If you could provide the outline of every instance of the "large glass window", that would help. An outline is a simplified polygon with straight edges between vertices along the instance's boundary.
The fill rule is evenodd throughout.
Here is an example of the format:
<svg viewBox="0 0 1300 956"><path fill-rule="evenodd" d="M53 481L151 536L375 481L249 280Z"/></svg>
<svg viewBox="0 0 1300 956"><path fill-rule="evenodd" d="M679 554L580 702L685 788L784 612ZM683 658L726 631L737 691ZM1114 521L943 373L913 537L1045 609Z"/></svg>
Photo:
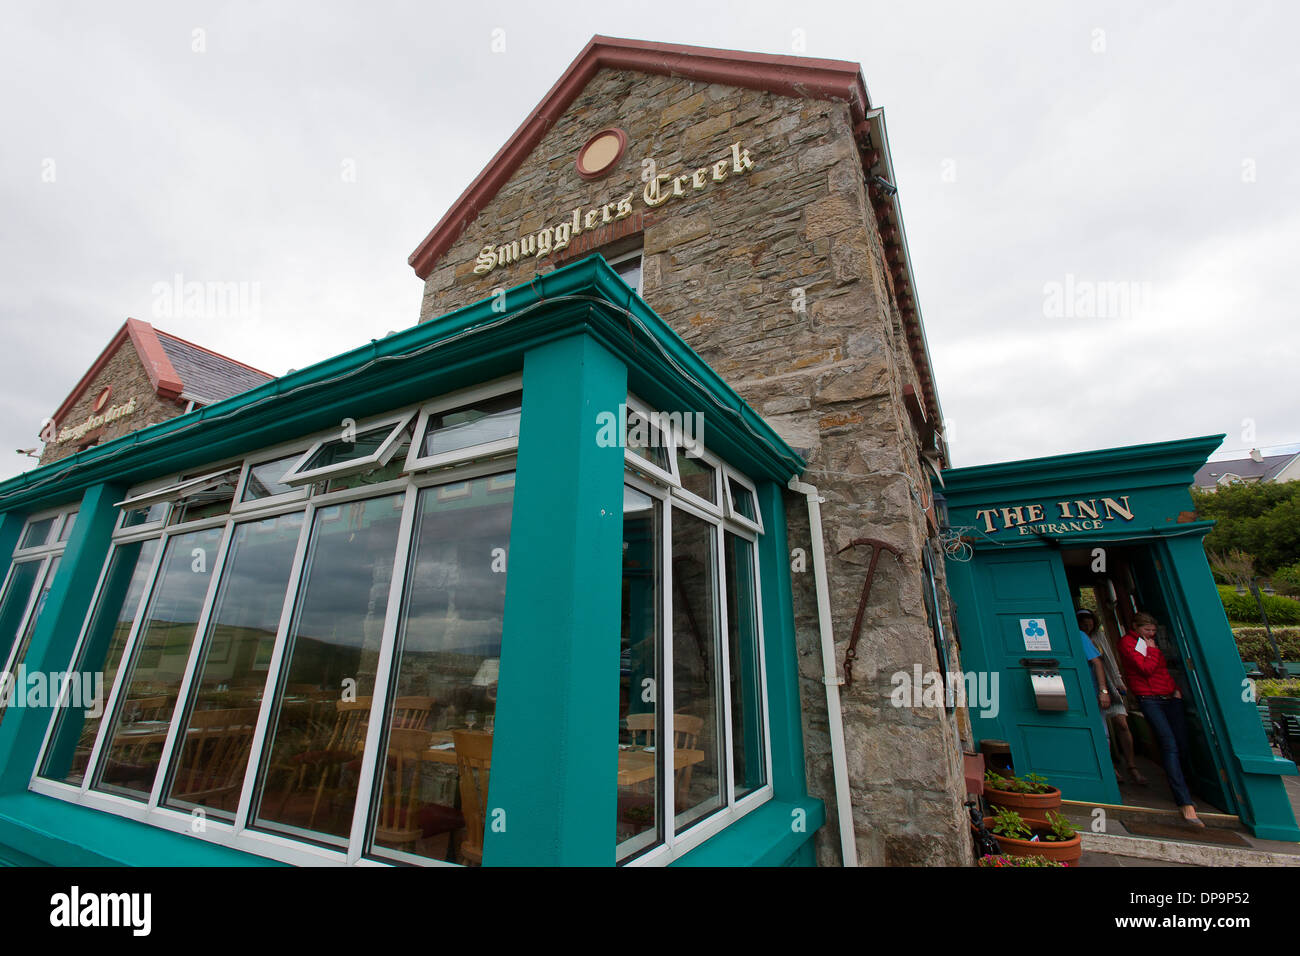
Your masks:
<svg viewBox="0 0 1300 956"><path fill-rule="evenodd" d="M483 805L490 762L495 716L513 496L513 473L426 488L419 493L399 634L399 648L391 693L379 799L370 819L374 854L401 859L403 854L469 863L481 863L484 831Z"/></svg>
<svg viewBox="0 0 1300 956"><path fill-rule="evenodd" d="M33 636L37 622L44 607L61 559L56 556L49 560L45 572L35 606L27 617L19 639L0 674L3 686L0 690L0 722L3 722L8 709L10 691L21 692L22 688L15 686L14 682L20 678L19 666L23 664Z"/></svg>
<svg viewBox="0 0 1300 956"><path fill-rule="evenodd" d="M43 560L33 560L14 564L0 602L0 667L7 660L19 636L30 602L44 566Z"/></svg>
<svg viewBox="0 0 1300 956"><path fill-rule="evenodd" d="M71 697L58 712L54 732L41 772L41 776L75 785L81 784L102 719L107 690L113 686L120 662L140 606L159 546L157 539L115 546L74 670L77 697Z"/></svg>
<svg viewBox="0 0 1300 956"><path fill-rule="evenodd" d="M168 787L167 804L187 809L199 804L206 807L209 816L233 821L238 801L292 565L303 522L302 512L236 525L226 557L220 590L212 613L191 698L193 702L176 745L180 755ZM283 702L284 710L311 708L315 701L301 694Z"/></svg>
<svg viewBox="0 0 1300 956"><path fill-rule="evenodd" d="M351 826L391 584L404 494L326 506L315 511L311 539L286 652L287 660L265 752L260 799L255 819L258 827L302 836L329 844L346 845ZM322 700L321 708L295 706L290 696Z"/></svg>
<svg viewBox="0 0 1300 956"><path fill-rule="evenodd" d="M763 800L768 774L755 530L703 507L702 496L674 486L660 487L630 473L624 495L622 659L620 671L620 721L616 857L620 863L641 857L663 863Z"/></svg>
<svg viewBox="0 0 1300 956"><path fill-rule="evenodd" d="M168 541L157 581L116 708L116 716L104 745L105 757L101 759L96 786L108 792L146 800L151 792L198 622L211 580L223 529L218 527L175 535Z"/></svg>

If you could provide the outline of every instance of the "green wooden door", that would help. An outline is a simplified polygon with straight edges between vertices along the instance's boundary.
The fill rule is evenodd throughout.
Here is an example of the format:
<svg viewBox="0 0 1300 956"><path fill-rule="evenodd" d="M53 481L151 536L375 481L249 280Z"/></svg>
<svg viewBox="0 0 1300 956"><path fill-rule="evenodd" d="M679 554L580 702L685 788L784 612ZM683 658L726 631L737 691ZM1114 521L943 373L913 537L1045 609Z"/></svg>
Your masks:
<svg viewBox="0 0 1300 956"><path fill-rule="evenodd" d="M1013 729L1011 742L1016 773L1037 772L1062 789L1064 799L1117 803L1119 799L1095 690L1080 642L1073 603L1060 553L1044 547L977 556L976 585L981 595L982 631L989 665L999 668L1002 726ZM1039 711L1025 659L1055 659L1065 686L1067 710Z"/></svg>

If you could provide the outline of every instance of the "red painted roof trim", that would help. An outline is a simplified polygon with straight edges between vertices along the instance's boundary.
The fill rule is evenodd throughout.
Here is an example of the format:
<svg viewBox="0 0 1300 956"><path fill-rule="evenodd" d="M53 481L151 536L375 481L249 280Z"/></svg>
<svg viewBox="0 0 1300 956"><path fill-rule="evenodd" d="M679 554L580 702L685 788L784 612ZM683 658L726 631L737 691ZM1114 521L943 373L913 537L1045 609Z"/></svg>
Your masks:
<svg viewBox="0 0 1300 956"><path fill-rule="evenodd" d="M184 388L182 381L164 350L152 325L129 317L126 322L126 327L139 356L149 376L152 385L160 398L173 400L179 398Z"/></svg>
<svg viewBox="0 0 1300 956"><path fill-rule="evenodd" d="M407 260L421 279L426 279L437 262L524 161L548 131L601 68L678 76L695 80L770 91L781 95L848 101L855 122L863 122L870 104L858 64L842 61L732 51L595 36L525 120Z"/></svg>

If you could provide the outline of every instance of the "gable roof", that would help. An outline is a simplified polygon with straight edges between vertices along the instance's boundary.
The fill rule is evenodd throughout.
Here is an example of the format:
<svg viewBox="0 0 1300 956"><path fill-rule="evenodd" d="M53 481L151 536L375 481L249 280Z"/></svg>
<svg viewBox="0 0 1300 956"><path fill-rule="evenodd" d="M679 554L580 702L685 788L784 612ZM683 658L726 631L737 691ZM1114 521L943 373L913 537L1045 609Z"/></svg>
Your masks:
<svg viewBox="0 0 1300 956"><path fill-rule="evenodd" d="M1249 481L1271 481L1290 463L1300 455L1294 453L1272 456L1263 456L1259 462L1249 457L1239 459L1221 460L1208 462L1195 473L1194 484L1198 487L1212 487L1218 484L1218 479L1226 475Z"/></svg>
<svg viewBox="0 0 1300 956"><path fill-rule="evenodd" d="M439 260L505 184L600 69L608 69L683 77L694 80L768 91L779 95L846 102L849 106L859 150L868 179L877 174L891 184L896 184L885 129L883 109L873 108L859 65L845 61L743 52L596 36L592 39L512 135L407 259L419 278L426 280ZM869 181L869 194L877 219L912 358L924 393L924 407L931 427L941 430L943 423L916 293L897 191L890 192Z"/></svg>
<svg viewBox="0 0 1300 956"><path fill-rule="evenodd" d="M67 396L52 417L56 426L61 425L64 417L118 351L129 342L138 356L158 397L164 400L188 399L200 404L207 404L233 396L272 379L271 375L167 333L154 329L149 323L129 317Z"/></svg>

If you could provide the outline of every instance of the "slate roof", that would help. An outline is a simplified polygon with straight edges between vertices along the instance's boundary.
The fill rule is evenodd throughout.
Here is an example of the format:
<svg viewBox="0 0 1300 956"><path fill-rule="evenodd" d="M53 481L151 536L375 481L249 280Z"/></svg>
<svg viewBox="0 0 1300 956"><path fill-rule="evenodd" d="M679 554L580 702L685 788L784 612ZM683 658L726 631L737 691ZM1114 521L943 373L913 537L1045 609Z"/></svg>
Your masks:
<svg viewBox="0 0 1300 956"><path fill-rule="evenodd" d="M1264 456L1260 462L1249 457L1238 459L1210 461L1197 471L1194 480L1194 486L1203 488L1216 487L1219 478L1226 474L1231 474L1247 481L1271 481L1290 462L1295 458L1295 454Z"/></svg>
<svg viewBox="0 0 1300 956"><path fill-rule="evenodd" d="M159 342L182 382L184 395L203 404L210 404L236 395L269 381L273 377L230 358L208 350L160 330L155 330Z"/></svg>

